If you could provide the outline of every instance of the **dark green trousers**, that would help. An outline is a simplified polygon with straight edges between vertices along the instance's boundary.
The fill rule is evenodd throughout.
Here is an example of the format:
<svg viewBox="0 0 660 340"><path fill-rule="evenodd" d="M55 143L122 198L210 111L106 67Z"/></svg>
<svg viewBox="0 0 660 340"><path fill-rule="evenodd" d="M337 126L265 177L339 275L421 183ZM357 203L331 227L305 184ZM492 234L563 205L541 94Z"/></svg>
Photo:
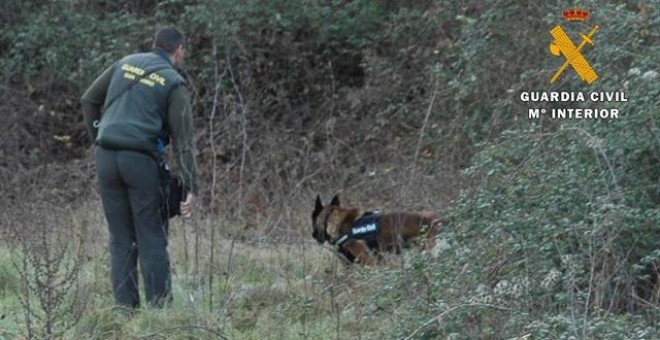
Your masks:
<svg viewBox="0 0 660 340"><path fill-rule="evenodd" d="M168 221L162 218L160 212L160 180L158 166L155 160L146 153L127 150L112 150L97 146L96 151L96 169L105 216L108 224L110 238L111 270L111 278L116 304L136 309L140 304L137 270L138 259L145 288L147 302L153 306L160 306L171 301L171 281L170 262L167 248L168 242L167 235Z"/></svg>

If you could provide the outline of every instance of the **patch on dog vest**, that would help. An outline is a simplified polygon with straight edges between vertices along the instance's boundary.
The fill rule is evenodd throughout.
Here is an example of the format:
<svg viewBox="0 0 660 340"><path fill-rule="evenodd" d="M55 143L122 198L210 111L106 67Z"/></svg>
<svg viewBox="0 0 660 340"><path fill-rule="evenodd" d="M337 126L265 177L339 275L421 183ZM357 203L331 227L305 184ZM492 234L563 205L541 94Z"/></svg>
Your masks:
<svg viewBox="0 0 660 340"><path fill-rule="evenodd" d="M335 241L336 245L341 248L345 242L351 239L364 240L370 249L377 249L377 236L380 226L377 219L381 216L380 212L376 211L377 212L365 212L358 220L354 222L350 230Z"/></svg>

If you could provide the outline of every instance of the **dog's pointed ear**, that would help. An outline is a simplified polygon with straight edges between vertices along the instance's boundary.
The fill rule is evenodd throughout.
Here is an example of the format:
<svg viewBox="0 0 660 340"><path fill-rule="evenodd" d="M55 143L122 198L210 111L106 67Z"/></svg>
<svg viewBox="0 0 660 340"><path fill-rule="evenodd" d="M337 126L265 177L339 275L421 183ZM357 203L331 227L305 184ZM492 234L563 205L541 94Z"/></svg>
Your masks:
<svg viewBox="0 0 660 340"><path fill-rule="evenodd" d="M340 205L340 203L338 195L335 195L332 199L330 205L339 207Z"/></svg>
<svg viewBox="0 0 660 340"><path fill-rule="evenodd" d="M317 212L323 209L323 205L320 198L320 195L317 195L316 199L314 212Z"/></svg>

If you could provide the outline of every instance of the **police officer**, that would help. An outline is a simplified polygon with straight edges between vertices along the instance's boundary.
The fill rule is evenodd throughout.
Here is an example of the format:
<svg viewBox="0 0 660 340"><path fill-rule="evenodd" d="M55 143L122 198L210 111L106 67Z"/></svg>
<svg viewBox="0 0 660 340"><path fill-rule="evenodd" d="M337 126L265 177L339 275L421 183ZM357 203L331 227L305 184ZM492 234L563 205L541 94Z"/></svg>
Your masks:
<svg viewBox="0 0 660 340"><path fill-rule="evenodd" d="M117 305L135 308L139 306L137 263L139 258L147 302L153 306L162 306L171 301L171 277L167 235L168 220L160 212L161 194L160 179L157 158L163 147L172 139L179 170L185 187L189 193L181 205L181 214L185 217L190 216L197 191L197 173L193 142L193 128L189 94L184 80L176 68L182 61L185 54L183 34L177 28L165 27L156 32L152 52L128 55L106 69L93 83L82 96L82 107L86 125L96 145L96 169L102 202L109 230L110 242L112 287Z"/></svg>

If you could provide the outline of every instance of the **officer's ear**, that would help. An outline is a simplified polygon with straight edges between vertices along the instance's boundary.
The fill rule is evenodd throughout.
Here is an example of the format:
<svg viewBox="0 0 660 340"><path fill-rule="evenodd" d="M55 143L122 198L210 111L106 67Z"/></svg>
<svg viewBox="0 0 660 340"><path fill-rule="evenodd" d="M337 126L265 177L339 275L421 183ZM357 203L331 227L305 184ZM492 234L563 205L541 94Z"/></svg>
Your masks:
<svg viewBox="0 0 660 340"><path fill-rule="evenodd" d="M176 49L174 53L175 64L179 66L182 62L184 58L185 54L185 48L183 44L180 44Z"/></svg>

